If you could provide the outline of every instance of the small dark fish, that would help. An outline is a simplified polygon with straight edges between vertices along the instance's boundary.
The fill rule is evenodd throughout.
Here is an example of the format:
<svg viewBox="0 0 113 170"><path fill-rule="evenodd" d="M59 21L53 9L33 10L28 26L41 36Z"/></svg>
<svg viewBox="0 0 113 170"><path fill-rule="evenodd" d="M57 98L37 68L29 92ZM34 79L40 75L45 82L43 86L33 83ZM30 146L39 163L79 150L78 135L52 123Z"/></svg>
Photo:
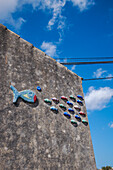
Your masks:
<svg viewBox="0 0 113 170"><path fill-rule="evenodd" d="M58 99L54 97L53 99L52 97L52 100L58 103L59 103L59 100Z"/></svg>
<svg viewBox="0 0 113 170"><path fill-rule="evenodd" d="M62 104L60 104L59 107L66 109L66 107Z"/></svg>
<svg viewBox="0 0 113 170"><path fill-rule="evenodd" d="M47 103L51 104L52 103L51 100L47 99L44 99L44 102Z"/></svg>
<svg viewBox="0 0 113 170"><path fill-rule="evenodd" d="M72 113L74 113L74 110L72 108L68 108L68 111Z"/></svg>
<svg viewBox="0 0 113 170"><path fill-rule="evenodd" d="M76 98L74 96L70 95L70 99L76 100Z"/></svg>
<svg viewBox="0 0 113 170"><path fill-rule="evenodd" d="M80 120L81 122L81 118L77 115L75 115L75 118Z"/></svg>
<svg viewBox="0 0 113 170"><path fill-rule="evenodd" d="M50 108L53 112L54 111L58 112L58 109L53 106Z"/></svg>
<svg viewBox="0 0 113 170"><path fill-rule="evenodd" d="M72 105L74 104L69 101L65 102L69 105L74 106Z"/></svg>
<svg viewBox="0 0 113 170"><path fill-rule="evenodd" d="M82 109L77 105L75 105L74 108L80 110Z"/></svg>
<svg viewBox="0 0 113 170"><path fill-rule="evenodd" d="M41 89L38 85L37 87L37 90L40 91L41 91Z"/></svg>
<svg viewBox="0 0 113 170"><path fill-rule="evenodd" d="M64 116L68 117L66 118L71 118L71 115L66 112L64 112Z"/></svg>
<svg viewBox="0 0 113 170"><path fill-rule="evenodd" d="M77 97L83 100L83 97L81 95L77 95Z"/></svg>
<svg viewBox="0 0 113 170"><path fill-rule="evenodd" d="M81 111L80 111L79 114L85 116L87 115L83 112Z"/></svg>
<svg viewBox="0 0 113 170"><path fill-rule="evenodd" d="M83 102L79 100L77 100L77 103L79 103L83 105Z"/></svg>
<svg viewBox="0 0 113 170"><path fill-rule="evenodd" d="M61 99L68 101L67 97L63 96L61 96Z"/></svg>
<svg viewBox="0 0 113 170"><path fill-rule="evenodd" d="M77 122L74 120L69 121L72 123L70 124L74 124L77 125Z"/></svg>

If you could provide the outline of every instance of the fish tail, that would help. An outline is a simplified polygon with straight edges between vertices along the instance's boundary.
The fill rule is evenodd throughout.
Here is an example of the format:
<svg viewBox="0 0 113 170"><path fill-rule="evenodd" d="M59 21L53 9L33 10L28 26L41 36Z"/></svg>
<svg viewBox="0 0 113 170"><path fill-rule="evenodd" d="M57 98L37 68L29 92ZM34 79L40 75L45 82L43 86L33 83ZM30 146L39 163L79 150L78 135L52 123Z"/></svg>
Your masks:
<svg viewBox="0 0 113 170"><path fill-rule="evenodd" d="M13 92L14 96L13 101L13 103L17 103L16 102L19 96L19 93L16 88L11 85L10 87Z"/></svg>

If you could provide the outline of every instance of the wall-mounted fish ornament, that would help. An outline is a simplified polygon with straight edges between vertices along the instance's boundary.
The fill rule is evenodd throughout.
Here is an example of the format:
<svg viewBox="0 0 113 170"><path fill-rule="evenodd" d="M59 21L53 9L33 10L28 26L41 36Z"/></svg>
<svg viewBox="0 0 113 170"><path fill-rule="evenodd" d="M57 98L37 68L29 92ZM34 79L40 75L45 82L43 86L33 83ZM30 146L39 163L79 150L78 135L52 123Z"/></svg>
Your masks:
<svg viewBox="0 0 113 170"><path fill-rule="evenodd" d="M74 108L80 110L82 109L77 105L74 105Z"/></svg>
<svg viewBox="0 0 113 170"><path fill-rule="evenodd" d="M37 98L35 93L33 91L29 90L25 90L18 92L16 88L11 85L10 87L13 92L14 96L13 101L13 103L16 103L18 98L19 98L19 97L28 102L34 103L35 101L36 103Z"/></svg>
<svg viewBox="0 0 113 170"><path fill-rule="evenodd" d="M76 98L73 96L71 95L69 96L71 100L76 101Z"/></svg>
<svg viewBox="0 0 113 170"><path fill-rule="evenodd" d="M77 125L77 122L74 120L69 121L72 123L70 124Z"/></svg>
<svg viewBox="0 0 113 170"><path fill-rule="evenodd" d="M68 111L72 113L74 113L74 110L72 108L68 108Z"/></svg>
<svg viewBox="0 0 113 170"><path fill-rule="evenodd" d="M38 85L37 87L37 90L40 91L41 91L41 89Z"/></svg>
<svg viewBox="0 0 113 170"><path fill-rule="evenodd" d="M82 106L83 104L83 102L81 100L77 100L77 103L81 104Z"/></svg>
<svg viewBox="0 0 113 170"><path fill-rule="evenodd" d="M86 120L82 120L82 124L83 123L89 124L88 123Z"/></svg>
<svg viewBox="0 0 113 170"><path fill-rule="evenodd" d="M83 112L81 111L80 111L79 114L85 116L87 115Z"/></svg>
<svg viewBox="0 0 113 170"><path fill-rule="evenodd" d="M72 105L74 104L69 101L66 102L66 103L71 106L74 106Z"/></svg>
<svg viewBox="0 0 113 170"><path fill-rule="evenodd" d="M66 112L64 112L64 117L65 115L68 119L71 118L71 115Z"/></svg>
<svg viewBox="0 0 113 170"><path fill-rule="evenodd" d="M44 102L50 104L52 103L51 100L47 99L44 99Z"/></svg>
<svg viewBox="0 0 113 170"><path fill-rule="evenodd" d="M61 104L58 106L66 110L66 107L62 104Z"/></svg>
<svg viewBox="0 0 113 170"><path fill-rule="evenodd" d="M77 97L83 100L83 97L81 95L77 95Z"/></svg>
<svg viewBox="0 0 113 170"><path fill-rule="evenodd" d="M82 123L87 126L88 124L89 123L85 120L82 120Z"/></svg>
<svg viewBox="0 0 113 170"><path fill-rule="evenodd" d="M50 108L52 111L58 112L58 109L53 106Z"/></svg>
<svg viewBox="0 0 113 170"><path fill-rule="evenodd" d="M53 101L57 103L59 103L59 100L58 99L54 97L55 98L52 98Z"/></svg>
<svg viewBox="0 0 113 170"><path fill-rule="evenodd" d="M61 96L61 99L68 101L67 97L63 96Z"/></svg>
<svg viewBox="0 0 113 170"><path fill-rule="evenodd" d="M81 118L77 115L75 115L75 118L80 121L81 121Z"/></svg>

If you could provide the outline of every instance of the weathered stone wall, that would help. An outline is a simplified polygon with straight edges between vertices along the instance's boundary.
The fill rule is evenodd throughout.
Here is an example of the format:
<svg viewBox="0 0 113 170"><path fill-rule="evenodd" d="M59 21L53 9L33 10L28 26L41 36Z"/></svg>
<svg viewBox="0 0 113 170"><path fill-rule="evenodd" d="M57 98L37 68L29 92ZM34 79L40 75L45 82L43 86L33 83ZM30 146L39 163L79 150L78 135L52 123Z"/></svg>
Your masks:
<svg viewBox="0 0 113 170"><path fill-rule="evenodd" d="M59 64L54 60L38 49L34 47L29 43L19 37L19 36L8 30L2 25L0 25L0 170L29 170L33 169L40 170L96 170L96 166L95 161L91 139L89 127L78 121L78 126L74 127L70 122L63 114L64 111L57 105L52 101L52 106L58 107L58 114L53 113L50 109L50 106L44 103L43 99L47 98L51 100L52 97L55 97L68 108L69 108L67 104L59 98L63 95L69 98L70 94L74 96L79 94L83 96L83 94L81 82L81 78L67 69L67 68ZM16 87L18 91L29 89L33 90L36 94L38 98L38 102L34 104L27 103L19 99L16 105L13 102L13 94L10 88L10 84ZM86 113L86 109L84 101L83 102L82 111ZM36 89L38 85L42 88L42 92L38 92ZM75 119L73 114L71 119ZM85 119L87 120L87 115Z"/></svg>

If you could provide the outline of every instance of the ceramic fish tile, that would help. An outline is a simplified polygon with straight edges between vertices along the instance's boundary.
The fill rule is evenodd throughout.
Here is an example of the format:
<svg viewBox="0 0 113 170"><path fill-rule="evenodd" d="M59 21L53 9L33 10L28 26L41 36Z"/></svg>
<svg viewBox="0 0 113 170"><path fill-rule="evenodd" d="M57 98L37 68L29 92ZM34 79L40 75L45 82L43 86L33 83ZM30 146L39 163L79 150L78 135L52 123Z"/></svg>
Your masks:
<svg viewBox="0 0 113 170"><path fill-rule="evenodd" d="M50 108L52 111L58 112L58 109L53 106Z"/></svg>
<svg viewBox="0 0 113 170"><path fill-rule="evenodd" d="M81 99L82 101L83 99L83 97L81 95L77 95L77 97Z"/></svg>
<svg viewBox="0 0 113 170"><path fill-rule="evenodd" d="M81 100L77 100L77 104L78 103L83 105L83 102Z"/></svg>
<svg viewBox="0 0 113 170"><path fill-rule="evenodd" d="M59 103L59 100L58 99L54 97L55 98L52 98L53 101L57 103Z"/></svg>
<svg viewBox="0 0 113 170"><path fill-rule="evenodd" d="M68 101L67 97L63 96L61 96L62 101L63 100Z"/></svg>
<svg viewBox="0 0 113 170"><path fill-rule="evenodd" d="M35 101L36 103L37 98L36 94L34 92L30 90L25 90L18 92L16 88L11 85L10 87L13 92L14 96L13 101L13 103L16 103L18 98L19 98L19 97L28 102L34 103Z"/></svg>
<svg viewBox="0 0 113 170"><path fill-rule="evenodd" d="M64 112L64 116L68 117L66 118L71 118L71 115L66 112Z"/></svg>
<svg viewBox="0 0 113 170"><path fill-rule="evenodd" d="M66 103L71 106L74 106L72 105L74 104L69 101L66 102Z"/></svg>
<svg viewBox="0 0 113 170"><path fill-rule="evenodd" d="M76 119L81 121L81 118L77 115L75 115L75 117Z"/></svg>
<svg viewBox="0 0 113 170"><path fill-rule="evenodd" d="M47 103L51 104L52 102L52 101L46 98L45 100L44 98L44 102Z"/></svg>
<svg viewBox="0 0 113 170"><path fill-rule="evenodd" d="M79 114L85 116L87 115L83 112L81 111L80 111Z"/></svg>
<svg viewBox="0 0 113 170"><path fill-rule="evenodd" d="M37 90L40 91L41 91L41 90L40 86L37 86Z"/></svg>

